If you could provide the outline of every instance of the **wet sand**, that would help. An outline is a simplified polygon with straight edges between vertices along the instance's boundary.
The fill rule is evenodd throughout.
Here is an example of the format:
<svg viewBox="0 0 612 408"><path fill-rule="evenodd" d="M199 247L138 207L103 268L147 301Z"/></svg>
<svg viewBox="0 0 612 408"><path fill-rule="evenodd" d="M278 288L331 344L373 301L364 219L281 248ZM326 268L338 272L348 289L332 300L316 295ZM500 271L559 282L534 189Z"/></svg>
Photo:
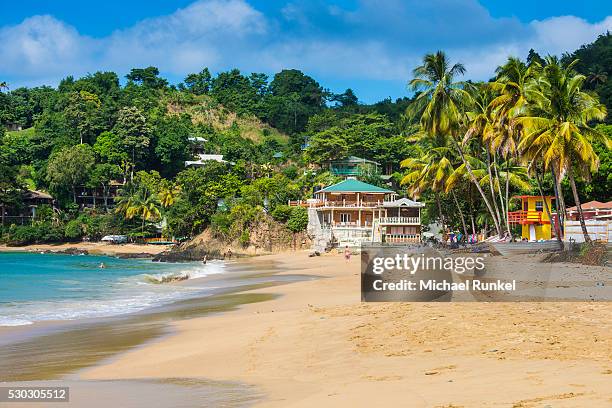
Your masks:
<svg viewBox="0 0 612 408"><path fill-rule="evenodd" d="M30 326L0 327L0 381L25 381L60 378L83 368L91 366L117 354L171 333L173 321L203 316L213 313L227 312L246 304L271 300L278 295L266 293L254 293L249 290L266 288L313 277L294 274L276 276L277 269L275 262L266 262L254 268L247 264L229 264L225 273L172 284L217 287L211 290L211 295L183 300L133 314L99 319L86 319L71 321L40 322Z"/></svg>
<svg viewBox="0 0 612 408"><path fill-rule="evenodd" d="M173 378L214 381L224 384L249 384L259 397L248 402L267 407L360 406L459 407L609 407L612 403L612 302L439 303L360 303L360 281L359 260L356 256L347 264L339 254L308 258L306 253L289 253L244 260L235 263L259 272L252 275L259 279L299 276L280 285L257 281L243 293L219 294L218 311L229 311L204 316L181 307L173 311L170 319L146 319L129 324L132 328L162 323L161 330L142 346L127 346L95 360L72 364L70 380L85 381L79 401L96 401L107 392L100 385L107 381L162 381ZM610 268L585 267L572 264L553 264L554 272L569 282L584 280L582 276L599 276L610 273ZM544 266L536 258L521 257L500 260L527 274L540 272ZM43 365L24 375L33 378L46 372ZM113 337L112 328L122 327L114 322L104 338ZM100 344L92 347L91 354L107 346ZM275 275L270 266L276 264L282 273ZM250 303L240 296L255 296ZM66 375L56 371L51 376ZM68 406L91 406L77 403ZM129 336L119 343L130 342Z"/></svg>
<svg viewBox="0 0 612 408"><path fill-rule="evenodd" d="M299 265L301 274L321 275L327 278L251 291L282 295L270 301L250 304L230 313L174 322L175 333L157 342L122 355L108 364L97 366L79 373L82 379L189 377L239 381L257 386L266 396L256 405L269 407L358 406L461 407L609 407L612 402L612 304L580 302L518 303L393 303L361 304L359 296L359 262L355 257L347 264L339 255L310 258L301 253L248 260L254 263L273 258L289 268ZM537 271L543 267L536 259L523 257L504 260L524 271ZM588 269L569 264L554 264L555 271L568 275Z"/></svg>
<svg viewBox="0 0 612 408"><path fill-rule="evenodd" d="M47 244L39 244L16 247L9 247L4 245L0 245L0 252L44 252L48 251L55 252L59 252L69 250L73 250L86 251L90 254L95 255L106 255L111 256L137 254L149 254L152 256L164 251L170 246L166 245L127 244L111 244L100 242L81 242L77 243Z"/></svg>

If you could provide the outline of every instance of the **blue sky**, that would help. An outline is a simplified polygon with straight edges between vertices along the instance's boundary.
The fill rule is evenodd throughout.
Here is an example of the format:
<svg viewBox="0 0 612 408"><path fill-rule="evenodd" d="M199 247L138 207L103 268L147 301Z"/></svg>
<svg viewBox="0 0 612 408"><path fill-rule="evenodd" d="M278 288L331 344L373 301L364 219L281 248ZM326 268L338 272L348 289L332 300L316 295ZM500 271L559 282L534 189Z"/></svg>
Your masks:
<svg viewBox="0 0 612 408"><path fill-rule="evenodd" d="M394 98L407 95L405 84L424 53L444 49L453 60L464 62L468 70L466 78L487 79L509 54L524 57L531 47L543 54L558 54L594 40L599 34L612 29L612 2L601 0L584 1L522 0L507 1L493 0L341 0L333 1L311 0L109 0L94 3L79 1L23 0L4 4L0 30L0 75L13 88L23 85L57 84L58 80L68 75L78 76L98 70L113 70L124 76L130 68L156 65L171 82L179 82L188 72L196 72L206 65L216 72L234 67L246 72L256 71L272 74L283 68L298 68L313 76L325 87L337 92L351 86L363 102L372 102L388 97Z"/></svg>

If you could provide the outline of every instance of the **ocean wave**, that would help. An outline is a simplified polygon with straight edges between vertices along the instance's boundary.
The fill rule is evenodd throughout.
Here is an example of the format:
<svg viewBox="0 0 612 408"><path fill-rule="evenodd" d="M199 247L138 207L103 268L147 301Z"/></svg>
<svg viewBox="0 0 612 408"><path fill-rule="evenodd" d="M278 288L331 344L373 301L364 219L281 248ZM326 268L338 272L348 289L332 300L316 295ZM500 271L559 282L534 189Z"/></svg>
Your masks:
<svg viewBox="0 0 612 408"><path fill-rule="evenodd" d="M15 319L8 317L0 317L0 326L18 326L29 325L33 324L33 321L20 319Z"/></svg>
<svg viewBox="0 0 612 408"><path fill-rule="evenodd" d="M206 285L191 286L179 285L165 285L159 284L179 280L199 278L224 272L224 265L219 262L210 262L205 265L199 264L192 264L176 265L176 269L172 271L156 274L147 273L129 276L118 277L116 281L97 293L88 292L87 298L76 298L57 300L14 302L0 306L0 326L15 326L31 324L38 321L88 319L89 318L107 317L139 312L154 307L197 296L204 295L213 288ZM59 290L73 292L69 286Z"/></svg>

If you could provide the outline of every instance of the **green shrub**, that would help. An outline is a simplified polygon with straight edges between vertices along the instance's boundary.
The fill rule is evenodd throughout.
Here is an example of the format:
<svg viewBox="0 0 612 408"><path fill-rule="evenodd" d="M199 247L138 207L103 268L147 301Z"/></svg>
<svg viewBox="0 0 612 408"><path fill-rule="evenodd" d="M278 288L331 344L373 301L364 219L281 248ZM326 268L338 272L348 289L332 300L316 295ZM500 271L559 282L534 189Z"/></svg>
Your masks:
<svg viewBox="0 0 612 408"><path fill-rule="evenodd" d="M288 178L289 180L293 180L297 179L298 175L298 167L294 165L290 165L282 170L284 176Z"/></svg>
<svg viewBox="0 0 612 408"><path fill-rule="evenodd" d="M250 236L249 231L245 229L241 233L239 239L240 244L244 247L248 246L248 245L250 242Z"/></svg>
<svg viewBox="0 0 612 408"><path fill-rule="evenodd" d="M82 225L80 219L76 219L68 222L65 227L64 232L65 237L69 240L77 240L83 237L83 232Z"/></svg>
<svg viewBox="0 0 612 408"><path fill-rule="evenodd" d="M292 207L288 205L277 205L273 211L270 214L274 220L281 222L287 222L287 221L290 217L292 213L293 207Z"/></svg>
<svg viewBox="0 0 612 408"><path fill-rule="evenodd" d="M308 213L306 208L300 207L293 207L289 218L287 221L287 228L291 231L295 233L303 231L307 228L308 224Z"/></svg>
<svg viewBox="0 0 612 408"><path fill-rule="evenodd" d="M216 213L211 216L211 228L214 235L224 238L227 238L230 234L232 224L232 220L229 214L225 213Z"/></svg>

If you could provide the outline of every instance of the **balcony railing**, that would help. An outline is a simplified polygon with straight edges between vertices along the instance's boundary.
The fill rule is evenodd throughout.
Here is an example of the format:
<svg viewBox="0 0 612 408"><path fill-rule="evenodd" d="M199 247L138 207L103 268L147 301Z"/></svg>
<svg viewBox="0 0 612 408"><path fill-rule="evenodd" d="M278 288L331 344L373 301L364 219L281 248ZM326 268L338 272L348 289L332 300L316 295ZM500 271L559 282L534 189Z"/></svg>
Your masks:
<svg viewBox="0 0 612 408"><path fill-rule="evenodd" d="M363 219L361 223L357 222L359 221L349 222L337 222L325 223L324 226L340 228L344 227L355 228L370 228L372 227L372 223L368 221L364 220Z"/></svg>
<svg viewBox="0 0 612 408"><path fill-rule="evenodd" d="M508 219L509 223L518 224L548 224L551 222L548 220L543 220L543 211L537 211L531 210L527 211L521 210L519 211L508 212Z"/></svg>
<svg viewBox="0 0 612 408"><path fill-rule="evenodd" d="M378 222L382 225L386 224L395 225L404 225L413 224L420 225L420 217L381 217Z"/></svg>
<svg viewBox="0 0 612 408"><path fill-rule="evenodd" d="M385 234L385 242L390 243L419 243L420 241L420 234Z"/></svg>
<svg viewBox="0 0 612 408"><path fill-rule="evenodd" d="M299 206L313 208L325 207L328 208L373 208L381 206L385 201L366 201L362 200L358 201L350 201L346 200L340 201L326 201L314 199L306 200L289 201L287 205L294 206Z"/></svg>

